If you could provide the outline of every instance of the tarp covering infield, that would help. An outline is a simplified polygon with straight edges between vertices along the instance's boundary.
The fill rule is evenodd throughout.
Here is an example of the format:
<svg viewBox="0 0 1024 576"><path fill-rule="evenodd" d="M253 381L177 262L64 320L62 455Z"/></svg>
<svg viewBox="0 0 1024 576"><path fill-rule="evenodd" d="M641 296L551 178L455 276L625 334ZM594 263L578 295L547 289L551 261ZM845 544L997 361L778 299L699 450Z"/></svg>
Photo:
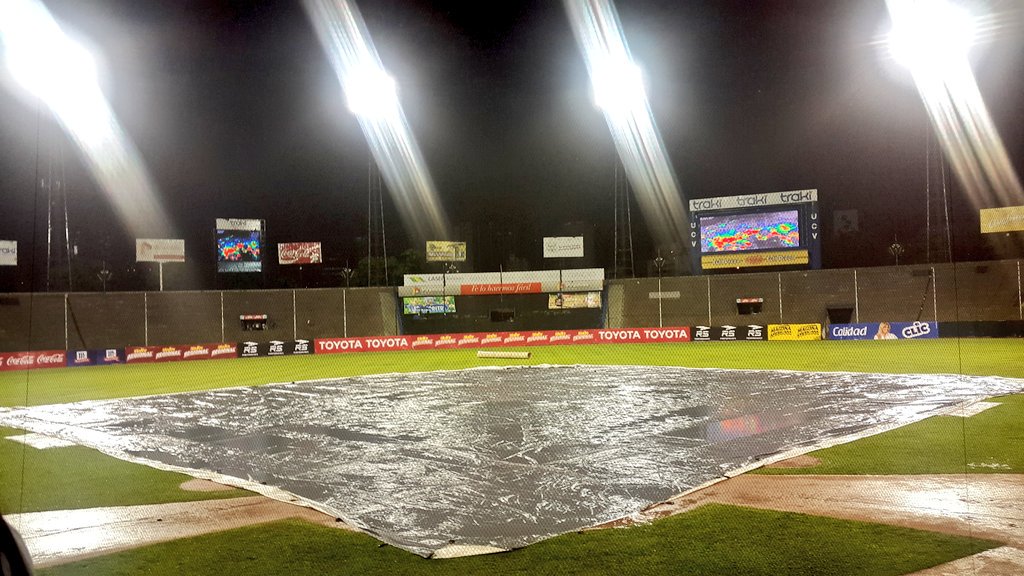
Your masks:
<svg viewBox="0 0 1024 576"><path fill-rule="evenodd" d="M1024 390L1024 381L991 377L750 371L629 366L564 366L501 368L370 376L26 408L0 409L0 424L75 441L121 458L208 477L234 477L238 485L266 493L277 487L394 545L425 556L452 543L512 549L561 533L624 517L776 453L914 421L960 402Z"/></svg>

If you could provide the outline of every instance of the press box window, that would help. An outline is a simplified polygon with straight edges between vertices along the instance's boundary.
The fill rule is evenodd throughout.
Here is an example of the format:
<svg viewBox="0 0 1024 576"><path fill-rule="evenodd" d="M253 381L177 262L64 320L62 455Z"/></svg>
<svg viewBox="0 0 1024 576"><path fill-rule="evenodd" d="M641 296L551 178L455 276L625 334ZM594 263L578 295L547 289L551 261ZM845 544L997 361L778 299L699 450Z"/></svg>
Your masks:
<svg viewBox="0 0 1024 576"><path fill-rule="evenodd" d="M762 313L763 298L741 298L736 300L737 309L738 315L753 315Z"/></svg>
<svg viewBox="0 0 1024 576"><path fill-rule="evenodd" d="M243 331L263 331L267 330L268 315L265 314L261 315L241 315L240 318L241 327Z"/></svg>

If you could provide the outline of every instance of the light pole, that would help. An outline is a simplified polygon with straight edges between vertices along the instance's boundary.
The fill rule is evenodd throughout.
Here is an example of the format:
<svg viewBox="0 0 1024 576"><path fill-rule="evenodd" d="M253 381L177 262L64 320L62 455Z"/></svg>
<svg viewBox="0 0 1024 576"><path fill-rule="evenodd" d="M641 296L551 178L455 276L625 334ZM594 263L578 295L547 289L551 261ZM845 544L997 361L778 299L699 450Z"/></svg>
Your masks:
<svg viewBox="0 0 1024 576"><path fill-rule="evenodd" d="M654 259L654 263L658 271L658 291L657 295L658 305L659 329L663 327L663 317L662 302L663 298L662 289L662 270L666 260L660 254Z"/></svg>
<svg viewBox="0 0 1024 576"><path fill-rule="evenodd" d="M346 266L347 267L342 268L341 272L344 277L346 281L346 289L350 289L350 280L354 272L350 267Z"/></svg>

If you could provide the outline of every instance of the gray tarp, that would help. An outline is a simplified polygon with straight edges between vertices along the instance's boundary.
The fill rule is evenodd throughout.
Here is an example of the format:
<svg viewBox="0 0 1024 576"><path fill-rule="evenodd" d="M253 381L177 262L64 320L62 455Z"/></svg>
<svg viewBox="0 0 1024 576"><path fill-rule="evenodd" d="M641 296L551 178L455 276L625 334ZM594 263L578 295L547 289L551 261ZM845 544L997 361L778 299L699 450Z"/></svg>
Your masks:
<svg viewBox="0 0 1024 576"><path fill-rule="evenodd" d="M887 425L909 423L955 402L1024 390L1024 380L946 375L901 375L685 369L676 367L562 366L383 375L5 410L0 410L0 423L67 438L117 456L193 470L205 470L285 489L395 545L425 556L450 543L515 548L558 534L622 517L773 453Z"/></svg>

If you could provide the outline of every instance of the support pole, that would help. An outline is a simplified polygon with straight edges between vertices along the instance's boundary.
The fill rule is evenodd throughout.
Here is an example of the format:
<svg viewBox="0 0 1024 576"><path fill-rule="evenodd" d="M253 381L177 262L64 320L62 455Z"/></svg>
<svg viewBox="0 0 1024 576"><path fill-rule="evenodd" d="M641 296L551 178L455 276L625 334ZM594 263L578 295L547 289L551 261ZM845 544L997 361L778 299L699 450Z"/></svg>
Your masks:
<svg viewBox="0 0 1024 576"><path fill-rule="evenodd" d="M1017 264L1017 270L1018 292L1018 297L1019 319L1024 320L1024 302L1022 302L1021 277L1021 271L1020 262L1018 259Z"/></svg>
<svg viewBox="0 0 1024 576"><path fill-rule="evenodd" d="M144 345L149 346L148 318L148 292L144 292Z"/></svg>
<svg viewBox="0 0 1024 576"><path fill-rule="evenodd" d="M347 330L347 293L348 289L346 288L343 292L343 337L348 337Z"/></svg>
<svg viewBox="0 0 1024 576"><path fill-rule="evenodd" d="M158 264L159 268L159 289L161 292L164 291L164 284L163 265L163 261Z"/></svg>
<svg viewBox="0 0 1024 576"><path fill-rule="evenodd" d="M710 275L707 278L707 290L708 312L708 324L710 327L712 320L712 316L711 293L711 288Z"/></svg>
<svg viewBox="0 0 1024 576"><path fill-rule="evenodd" d="M296 296L296 292L293 288L292 293L293 317L293 340L297 340L297 319Z"/></svg>
<svg viewBox="0 0 1024 576"><path fill-rule="evenodd" d="M855 322L860 323L859 314L859 297L858 280L857 271L858 270L854 269L854 285L855 307Z"/></svg>
<svg viewBox="0 0 1024 576"><path fill-rule="evenodd" d="M933 313L934 321L938 324L937 309L937 279L935 267L931 267L932 280L933 302Z"/></svg>
<svg viewBox="0 0 1024 576"><path fill-rule="evenodd" d="M658 306L659 328L663 328L663 303L662 282L661 273L659 267L658 288Z"/></svg>
<svg viewBox="0 0 1024 576"><path fill-rule="evenodd" d="M64 347L65 351L69 350L69 341L68 318L68 295L66 292L64 295L64 337L65 345Z"/></svg>
<svg viewBox="0 0 1024 576"><path fill-rule="evenodd" d="M783 312L782 289L782 282L781 273L778 273L778 288L779 310L779 320L780 324L783 323Z"/></svg>
<svg viewBox="0 0 1024 576"><path fill-rule="evenodd" d="M220 293L220 309L221 331L221 343L225 343L225 328L224 305L224 294L222 290Z"/></svg>

